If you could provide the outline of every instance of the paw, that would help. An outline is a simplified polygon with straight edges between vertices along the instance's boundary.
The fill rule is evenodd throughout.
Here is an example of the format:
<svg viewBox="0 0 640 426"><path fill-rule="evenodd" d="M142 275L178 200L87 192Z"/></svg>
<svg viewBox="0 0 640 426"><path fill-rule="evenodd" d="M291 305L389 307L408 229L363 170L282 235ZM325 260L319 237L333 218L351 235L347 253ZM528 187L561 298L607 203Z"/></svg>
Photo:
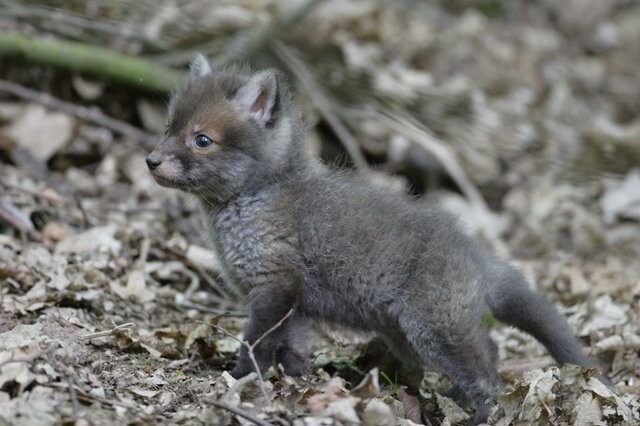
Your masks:
<svg viewBox="0 0 640 426"><path fill-rule="evenodd" d="M476 407L476 412L474 418L472 422L473 425L477 425L486 424L491 410L491 404L487 404L486 403Z"/></svg>
<svg viewBox="0 0 640 426"><path fill-rule="evenodd" d="M239 361L233 369L229 373L233 378L238 379L243 377L255 371L255 370L251 364L252 363L248 363L240 361Z"/></svg>
<svg viewBox="0 0 640 426"><path fill-rule="evenodd" d="M278 352L277 357L277 363L281 365L286 376L303 376L308 374L311 369L309 360L306 354L302 354L289 349L285 349Z"/></svg>
<svg viewBox="0 0 640 426"><path fill-rule="evenodd" d="M459 385L454 385L440 394L444 396L453 399L456 403L462 407L466 407L472 404L471 402L465 393Z"/></svg>

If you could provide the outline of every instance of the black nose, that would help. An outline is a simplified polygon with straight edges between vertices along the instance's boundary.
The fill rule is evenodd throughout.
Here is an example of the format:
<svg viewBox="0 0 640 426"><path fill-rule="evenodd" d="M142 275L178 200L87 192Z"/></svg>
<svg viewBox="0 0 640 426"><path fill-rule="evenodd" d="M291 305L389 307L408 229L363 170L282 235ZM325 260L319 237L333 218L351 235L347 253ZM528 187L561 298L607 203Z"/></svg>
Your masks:
<svg viewBox="0 0 640 426"><path fill-rule="evenodd" d="M161 163L162 162L159 158L152 155L148 155L150 156L146 157L145 161L149 169L152 170L156 169Z"/></svg>

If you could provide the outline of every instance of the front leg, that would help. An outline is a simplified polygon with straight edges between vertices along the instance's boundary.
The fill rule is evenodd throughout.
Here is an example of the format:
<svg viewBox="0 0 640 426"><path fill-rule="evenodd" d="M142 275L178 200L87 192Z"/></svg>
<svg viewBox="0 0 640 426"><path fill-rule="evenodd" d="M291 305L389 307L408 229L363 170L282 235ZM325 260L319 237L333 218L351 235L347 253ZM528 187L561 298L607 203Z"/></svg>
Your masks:
<svg viewBox="0 0 640 426"><path fill-rule="evenodd" d="M282 346L282 342L286 340L287 322L292 318L289 318L277 328L265 335L268 331L282 320L295 305L296 300L294 292L281 286L264 284L251 290L249 294L249 321L243 340L252 346L257 340L261 339L252 351L261 374L264 373L274 362L276 351ZM256 370L254 364L250 358L247 346L242 344L238 362L230 374L235 378L243 377Z"/></svg>

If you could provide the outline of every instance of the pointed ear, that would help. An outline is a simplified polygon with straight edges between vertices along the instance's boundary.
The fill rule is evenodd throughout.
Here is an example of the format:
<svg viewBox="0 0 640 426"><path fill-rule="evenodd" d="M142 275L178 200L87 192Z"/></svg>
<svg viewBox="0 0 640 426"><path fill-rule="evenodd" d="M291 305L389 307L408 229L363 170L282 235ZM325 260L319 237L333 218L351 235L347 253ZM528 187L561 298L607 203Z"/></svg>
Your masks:
<svg viewBox="0 0 640 426"><path fill-rule="evenodd" d="M240 111L258 123L261 127L266 127L272 123L279 106L279 94L278 71L268 70L257 73L252 76L236 93L233 98L233 102L236 104Z"/></svg>
<svg viewBox="0 0 640 426"><path fill-rule="evenodd" d="M203 77L212 72L212 68L205 56L200 53L197 53L194 58L190 64L190 74L189 72L190 77Z"/></svg>

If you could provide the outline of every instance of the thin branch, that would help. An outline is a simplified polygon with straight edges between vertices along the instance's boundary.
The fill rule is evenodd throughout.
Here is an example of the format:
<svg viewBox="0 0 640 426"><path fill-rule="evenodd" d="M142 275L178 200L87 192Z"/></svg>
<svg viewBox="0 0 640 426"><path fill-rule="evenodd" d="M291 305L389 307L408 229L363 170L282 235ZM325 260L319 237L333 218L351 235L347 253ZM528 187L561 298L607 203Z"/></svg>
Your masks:
<svg viewBox="0 0 640 426"><path fill-rule="evenodd" d="M396 132L403 135L433 155L439 161L472 204L484 210L488 209L487 205L481 194L468 177L460 165L451 149L443 142L439 140L427 129L411 120L389 112L371 111L360 111L371 116L378 122L383 122Z"/></svg>
<svg viewBox="0 0 640 426"><path fill-rule="evenodd" d="M164 247L164 249L173 255L177 257L188 266L196 270L198 273L213 290L215 290L219 297L216 297L216 300L229 304L230 301L234 304L240 305L230 298L228 294L221 286L217 284L211 276L203 267L186 256L186 253L181 252L171 247Z"/></svg>
<svg viewBox="0 0 640 426"><path fill-rule="evenodd" d="M277 329L293 314L294 310L292 307L274 326L273 326L252 343L250 346L253 349L265 338Z"/></svg>
<svg viewBox="0 0 640 426"><path fill-rule="evenodd" d="M179 302L178 306L189 309L194 309L201 312L216 315L241 318L247 317L247 313L245 312L233 310L228 310L219 308L215 308L196 303L191 301L186 300Z"/></svg>
<svg viewBox="0 0 640 426"><path fill-rule="evenodd" d="M264 380L260 370L259 366L255 357L253 354L253 348L247 342L240 339L222 327L210 323L206 323L213 327L217 330L223 333L227 336L238 342L243 346L247 348L248 354L259 380L258 383L262 394L265 401L267 405L270 405L270 400L267 393L266 389L264 386Z"/></svg>
<svg viewBox="0 0 640 426"><path fill-rule="evenodd" d="M68 384L68 389L70 397L72 403L72 407L73 419L77 419L79 415L79 409L80 411L78 400L76 395L74 383L73 379L70 374L67 378Z"/></svg>
<svg viewBox="0 0 640 426"><path fill-rule="evenodd" d="M0 203L0 219L20 232L30 235L35 240L40 241L44 240L42 234L36 229L31 220L27 215L17 208L8 200L2 200Z"/></svg>
<svg viewBox="0 0 640 426"><path fill-rule="evenodd" d="M223 402L208 398L207 397L204 401L212 405L217 407L228 411L249 421L250 421L259 426L272 426L272 423L265 421L238 407L235 407Z"/></svg>
<svg viewBox="0 0 640 426"><path fill-rule="evenodd" d="M249 34L245 42L245 57L251 57L257 52L263 51L278 36L294 25L298 23L320 3L325 0L307 0L297 8L293 9L290 13L274 17L268 24L259 27L254 31ZM230 59L241 59L241 57L233 57Z"/></svg>
<svg viewBox="0 0 640 426"><path fill-rule="evenodd" d="M294 308L292 308L273 326L260 336L251 344L247 341L243 341L222 327L214 324L208 323L209 325L222 332L229 337L237 341L247 349L248 354L259 380L259 385L264 398L267 404L270 405L271 403L264 385L264 380L258 363L255 357L254 350L257 345L266 337L280 327L294 312Z"/></svg>
<svg viewBox="0 0 640 426"><path fill-rule="evenodd" d="M213 290L214 290L220 295L223 300L229 301L231 300L227 293L222 289L220 285L217 284L214 280L204 268L198 264L190 260L185 257L186 261L189 266L193 267L209 286Z"/></svg>
<svg viewBox="0 0 640 426"><path fill-rule="evenodd" d="M499 373L504 374L510 373L511 374L521 374L528 371L539 368L544 368L554 364L553 359L549 356L542 356L540 357L508 360L503 363L499 369Z"/></svg>
<svg viewBox="0 0 640 426"><path fill-rule="evenodd" d="M80 340L87 340L99 337L102 337L114 335L119 332L125 330L131 329L135 324L133 323L126 323L113 327L112 329L98 332L91 333L80 337Z"/></svg>
<svg viewBox="0 0 640 426"><path fill-rule="evenodd" d="M97 397L86 392L76 384L72 384L77 399L80 401L92 403L97 402L111 406L124 408L128 410L127 414L139 419L141 424L148 424L148 419L145 414L135 411L136 406L132 403L124 403L120 401L104 398ZM46 387L65 390L69 385L61 382L51 382L44 385Z"/></svg>
<svg viewBox="0 0 640 426"><path fill-rule="evenodd" d="M150 240L148 237L144 237L140 245L140 249L138 258L135 262L135 265L133 269L142 269L147 260L149 254L150 246Z"/></svg>
<svg viewBox="0 0 640 426"><path fill-rule="evenodd" d="M356 167L362 170L369 170L368 165L363 155L355 138L334 112L330 101L325 95L320 86L316 81L313 75L306 66L290 48L280 41L273 42L273 49L284 65L288 67L304 88L315 107L323 118L330 126L349 154Z"/></svg>
<svg viewBox="0 0 640 426"><path fill-rule="evenodd" d="M55 109L77 118L111 130L126 137L143 142L146 148L152 149L157 143L157 137L120 120L115 119L106 115L96 108L89 108L73 104L56 98L46 93L36 91L12 82L0 79L0 91L5 92L24 99L41 104L49 108Z"/></svg>
<svg viewBox="0 0 640 426"><path fill-rule="evenodd" d="M231 398L237 393L239 393L244 386L249 383L255 381L258 377L257 373L253 372L246 376L236 380L235 382L226 393L222 399L222 401L226 402L230 402Z"/></svg>
<svg viewBox="0 0 640 426"><path fill-rule="evenodd" d="M246 33L242 33L230 42L225 52L215 58L215 64L222 64L237 61L246 61L254 57L257 53L261 53L268 49L269 45L276 40L281 35L304 19L316 6L325 0L306 0L297 7L292 9L287 13L275 16L270 21L263 25L259 25L254 29Z"/></svg>

